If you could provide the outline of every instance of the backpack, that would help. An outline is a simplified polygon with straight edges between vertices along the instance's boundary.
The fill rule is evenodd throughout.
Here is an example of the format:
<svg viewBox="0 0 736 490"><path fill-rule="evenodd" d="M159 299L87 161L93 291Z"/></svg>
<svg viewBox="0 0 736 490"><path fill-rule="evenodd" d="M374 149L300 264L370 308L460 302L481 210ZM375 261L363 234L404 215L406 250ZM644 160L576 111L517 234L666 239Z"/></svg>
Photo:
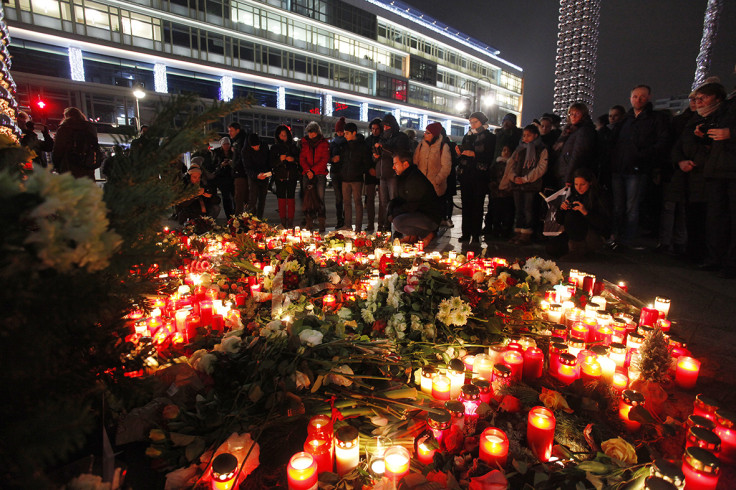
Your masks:
<svg viewBox="0 0 736 490"><path fill-rule="evenodd" d="M67 155L67 159L70 167L75 165L88 169L99 169L103 162L104 156L97 141L92 141L87 133L83 131L75 131L72 142L72 146Z"/></svg>

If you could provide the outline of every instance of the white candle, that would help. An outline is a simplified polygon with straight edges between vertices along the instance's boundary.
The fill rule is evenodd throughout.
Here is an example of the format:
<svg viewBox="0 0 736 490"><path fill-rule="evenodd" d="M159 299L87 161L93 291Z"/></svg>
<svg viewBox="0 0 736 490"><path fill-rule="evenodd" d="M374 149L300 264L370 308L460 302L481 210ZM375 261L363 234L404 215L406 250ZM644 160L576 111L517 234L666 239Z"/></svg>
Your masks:
<svg viewBox="0 0 736 490"><path fill-rule="evenodd" d="M664 313L665 318L667 317L670 307L671 302L670 299L662 297L655 297L654 308L663 313Z"/></svg>
<svg viewBox="0 0 736 490"><path fill-rule="evenodd" d="M563 313L563 309L561 304L554 303L550 305L547 313L548 321L555 323L560 323L561 318Z"/></svg>
<svg viewBox="0 0 736 490"><path fill-rule="evenodd" d="M616 365L615 361L606 356L597 356L597 359L600 365L601 369L601 376L604 381L609 384L613 383L614 372L615 374Z"/></svg>
<svg viewBox="0 0 736 490"><path fill-rule="evenodd" d="M359 464L360 456L358 438L358 430L349 425L338 428L335 434L335 462L338 475L342 477L353 469Z"/></svg>
<svg viewBox="0 0 736 490"><path fill-rule="evenodd" d="M176 311L175 315L176 327L177 331L184 332L186 328L186 318L189 316L190 312L188 309L181 309Z"/></svg>
<svg viewBox="0 0 736 490"><path fill-rule="evenodd" d="M595 303L599 305L599 309L601 310L605 310L607 305L606 299L599 295L597 296L593 296L590 300L591 303Z"/></svg>

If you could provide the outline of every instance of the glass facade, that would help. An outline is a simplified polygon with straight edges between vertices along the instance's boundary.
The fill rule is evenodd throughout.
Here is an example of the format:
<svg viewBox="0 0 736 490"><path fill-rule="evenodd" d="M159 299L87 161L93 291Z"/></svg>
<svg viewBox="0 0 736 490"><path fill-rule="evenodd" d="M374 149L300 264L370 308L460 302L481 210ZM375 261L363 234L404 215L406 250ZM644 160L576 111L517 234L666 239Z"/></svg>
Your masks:
<svg viewBox="0 0 736 490"><path fill-rule="evenodd" d="M481 94L492 93L497 107L488 113L494 123L496 112L520 112L522 75L479 53L450 46L440 36L430 37L417 33L410 24L388 18L340 0L132 0L125 3L102 0L9 0L4 9L12 37L13 71L29 76L71 78L66 46L81 38L85 83L121 88L120 95L103 103L102 91L89 99L72 90L58 98L86 104L89 115L111 124L130 125L131 113L128 90L137 83L154 90L154 64L164 65L169 94L192 93L209 100L219 98L222 76L232 77L234 96L251 96L256 107L269 108L283 107L286 111L304 114L306 120L315 115L369 120L400 109L418 116L405 119L413 127L426 120L455 121L461 128L463 115L456 108L461 97L478 106ZM333 103L324 107L325 93L329 93ZM16 34L15 28L39 35ZM39 91L40 83L27 89ZM38 42L43 35L48 42Z"/></svg>

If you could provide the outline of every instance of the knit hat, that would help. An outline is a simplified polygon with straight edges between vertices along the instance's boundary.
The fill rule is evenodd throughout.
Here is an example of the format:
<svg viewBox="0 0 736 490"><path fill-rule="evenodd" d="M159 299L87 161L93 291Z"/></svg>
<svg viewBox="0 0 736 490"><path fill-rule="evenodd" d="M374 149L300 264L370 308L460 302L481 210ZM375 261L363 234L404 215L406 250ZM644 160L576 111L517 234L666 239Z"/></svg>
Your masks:
<svg viewBox="0 0 736 490"><path fill-rule="evenodd" d="M517 122L517 118L516 115L511 113L507 113L503 118L502 123L504 123L507 121L511 121L515 126Z"/></svg>
<svg viewBox="0 0 736 490"><path fill-rule="evenodd" d="M383 126L388 126L393 128L397 128L400 126L399 125L396 119L393 114L387 112L382 121Z"/></svg>
<svg viewBox="0 0 736 490"><path fill-rule="evenodd" d="M345 117L340 117L340 118L335 125L335 132L343 132L345 127L346 122Z"/></svg>
<svg viewBox="0 0 736 490"><path fill-rule="evenodd" d="M251 133L248 137L248 145L251 146L257 146L261 144L261 140L257 133Z"/></svg>
<svg viewBox="0 0 736 490"><path fill-rule="evenodd" d="M439 122L435 122L430 124L426 127L426 131L430 132L434 137L438 137L441 134L442 126Z"/></svg>
<svg viewBox="0 0 736 490"><path fill-rule="evenodd" d="M195 156L197 157L192 157L190 161L190 167L195 167L199 168L203 165L204 161L204 158L200 156Z"/></svg>
<svg viewBox="0 0 736 490"><path fill-rule="evenodd" d="M487 116L483 113L479 111L471 114L468 119L470 119L474 118L480 121L482 123L480 124L485 124L489 121L488 120Z"/></svg>
<svg viewBox="0 0 736 490"><path fill-rule="evenodd" d="M230 141L229 137L223 137L219 142L221 146L225 144L231 145L231 139Z"/></svg>

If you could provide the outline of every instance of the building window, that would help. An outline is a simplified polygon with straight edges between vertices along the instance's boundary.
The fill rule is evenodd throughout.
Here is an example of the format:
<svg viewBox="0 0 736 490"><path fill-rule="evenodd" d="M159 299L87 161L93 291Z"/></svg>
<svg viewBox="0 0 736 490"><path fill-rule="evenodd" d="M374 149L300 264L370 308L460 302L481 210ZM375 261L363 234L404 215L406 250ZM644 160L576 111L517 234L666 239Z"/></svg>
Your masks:
<svg viewBox="0 0 736 490"><path fill-rule="evenodd" d="M410 58L410 78L431 85L436 85L437 81L437 64L413 55Z"/></svg>

